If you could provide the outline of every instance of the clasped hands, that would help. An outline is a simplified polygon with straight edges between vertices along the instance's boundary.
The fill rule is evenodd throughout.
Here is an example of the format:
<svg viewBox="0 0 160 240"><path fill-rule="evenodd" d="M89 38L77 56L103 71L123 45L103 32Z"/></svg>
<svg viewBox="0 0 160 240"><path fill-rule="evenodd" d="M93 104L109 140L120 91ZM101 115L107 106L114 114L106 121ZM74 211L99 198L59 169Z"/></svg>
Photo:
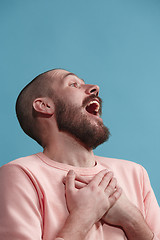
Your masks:
<svg viewBox="0 0 160 240"><path fill-rule="evenodd" d="M65 181L66 197L66 201L69 212L71 214L76 212L80 219L89 223L92 225L93 224L100 220L107 224L110 224L116 226L121 226L121 222L126 218L127 213L133 205L131 203L126 197L121 188L117 185L117 181L112 172L107 170L103 170L96 174L93 178L89 183L85 183L84 178L80 176L76 176L73 170L68 172Z"/></svg>
<svg viewBox="0 0 160 240"><path fill-rule="evenodd" d="M72 170L68 172L65 181L65 189L66 203L68 208L69 214L70 219L78 220L78 224L81 228L80 232L88 232L94 224L100 221L107 224L111 225L115 227L120 227L124 232L128 239L132 240L136 239L143 240L150 240L154 238L154 235L145 220L141 212L132 202L128 200L123 190L118 186L117 181L112 172L108 172L107 170L103 170L96 174L93 178L88 184L82 176L77 176ZM82 236L76 239L84 239ZM86 234L83 235L86 236Z"/></svg>

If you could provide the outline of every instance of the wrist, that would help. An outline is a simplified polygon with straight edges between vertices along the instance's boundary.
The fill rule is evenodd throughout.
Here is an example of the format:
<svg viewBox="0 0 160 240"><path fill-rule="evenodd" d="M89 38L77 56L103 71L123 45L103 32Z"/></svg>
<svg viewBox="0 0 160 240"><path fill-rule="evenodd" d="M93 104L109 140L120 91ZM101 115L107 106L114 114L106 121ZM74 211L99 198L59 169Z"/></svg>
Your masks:
<svg viewBox="0 0 160 240"><path fill-rule="evenodd" d="M85 239L86 236L89 231L93 225L87 218L87 216L82 215L80 212L76 211L72 211L69 215L61 231L59 232L58 237L62 238L66 240L74 239L75 240L80 240Z"/></svg>
<svg viewBox="0 0 160 240"><path fill-rule="evenodd" d="M70 213L69 218L72 219L73 222L76 223L78 229L82 229L82 230L85 234L88 233L88 232L92 227L94 223L95 223L93 219L95 218L92 217L91 219L90 216L87 215L85 211L77 210L77 209L71 212Z"/></svg>

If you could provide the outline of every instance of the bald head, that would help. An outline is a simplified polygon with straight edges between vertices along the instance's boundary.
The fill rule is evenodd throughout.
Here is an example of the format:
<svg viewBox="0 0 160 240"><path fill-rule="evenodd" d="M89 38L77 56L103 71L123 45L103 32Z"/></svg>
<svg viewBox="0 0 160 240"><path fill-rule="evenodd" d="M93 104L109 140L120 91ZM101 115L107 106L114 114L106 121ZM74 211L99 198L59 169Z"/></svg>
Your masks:
<svg viewBox="0 0 160 240"><path fill-rule="evenodd" d="M24 88L20 93L17 99L16 104L16 112L19 123L25 133L29 136L35 140L41 145L42 145L40 137L38 133L40 129L37 129L36 118L36 113L33 107L33 102L36 98L43 97L48 97L54 100L55 95L54 91L52 87L53 82L59 77L60 77L60 72L66 71L64 70L58 69L54 69L43 73L39 75L35 78L27 85Z"/></svg>

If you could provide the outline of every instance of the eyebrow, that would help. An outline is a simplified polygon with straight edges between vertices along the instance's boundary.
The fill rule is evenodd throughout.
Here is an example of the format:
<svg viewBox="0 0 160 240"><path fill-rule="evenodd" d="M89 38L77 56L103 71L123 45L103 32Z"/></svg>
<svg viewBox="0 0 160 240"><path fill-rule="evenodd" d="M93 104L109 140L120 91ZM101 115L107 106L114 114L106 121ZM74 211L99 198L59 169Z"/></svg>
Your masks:
<svg viewBox="0 0 160 240"><path fill-rule="evenodd" d="M78 76L73 73L68 73L63 77L65 78L69 76L74 76L78 78ZM81 80L85 83L85 81L84 80L79 78Z"/></svg>

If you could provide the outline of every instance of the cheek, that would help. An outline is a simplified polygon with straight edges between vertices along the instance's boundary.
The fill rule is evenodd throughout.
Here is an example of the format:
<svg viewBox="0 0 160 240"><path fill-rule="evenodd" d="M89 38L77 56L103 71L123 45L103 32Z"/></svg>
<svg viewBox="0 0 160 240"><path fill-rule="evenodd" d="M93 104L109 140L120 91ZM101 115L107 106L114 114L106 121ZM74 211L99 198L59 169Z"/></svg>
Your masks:
<svg viewBox="0 0 160 240"><path fill-rule="evenodd" d="M79 92L75 90L76 91L68 91L66 98L66 101L69 102L74 105L81 106L82 106L83 101L84 99L84 95Z"/></svg>

